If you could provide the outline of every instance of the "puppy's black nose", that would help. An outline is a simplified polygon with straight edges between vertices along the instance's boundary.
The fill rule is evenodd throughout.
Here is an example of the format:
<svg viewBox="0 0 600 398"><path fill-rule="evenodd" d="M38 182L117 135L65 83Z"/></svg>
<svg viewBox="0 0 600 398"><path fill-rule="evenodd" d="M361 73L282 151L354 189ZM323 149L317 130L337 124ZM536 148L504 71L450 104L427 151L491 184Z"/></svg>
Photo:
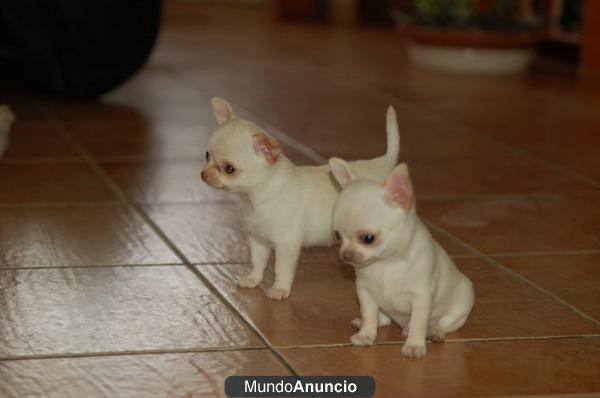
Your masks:
<svg viewBox="0 0 600 398"><path fill-rule="evenodd" d="M353 253L351 252L342 252L341 255L342 260L346 262L351 262L353 259Z"/></svg>

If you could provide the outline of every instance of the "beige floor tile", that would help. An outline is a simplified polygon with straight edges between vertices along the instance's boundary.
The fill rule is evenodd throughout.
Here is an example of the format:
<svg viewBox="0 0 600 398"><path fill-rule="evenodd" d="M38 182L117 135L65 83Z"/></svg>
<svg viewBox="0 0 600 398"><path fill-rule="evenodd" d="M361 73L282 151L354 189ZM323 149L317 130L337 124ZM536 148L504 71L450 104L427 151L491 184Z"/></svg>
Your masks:
<svg viewBox="0 0 600 398"><path fill-rule="evenodd" d="M401 345L360 348L335 348L289 349L283 350L284 355L301 375L372 375L376 381L376 397L403 396L491 396L573 394L579 393L598 394L600 390L600 380L597 376L600 365L600 338L589 339L464 343L429 344L427 357L417 360L404 358L401 354ZM582 358L586 358L586 365L582 367Z"/></svg>
<svg viewBox="0 0 600 398"><path fill-rule="evenodd" d="M179 260L148 226L141 218L122 208L113 206L99 207L85 207L10 208L0 208L0 268L81 266L92 265L151 264L180 262Z"/></svg>
<svg viewBox="0 0 600 398"><path fill-rule="evenodd" d="M201 353L95 357L68 359L49 359L0 362L0 378L4 381L0 386L0 395L7 398L18 398L26 396L41 396L52 398L104 397L111 398L116 396L136 398L146 396L170 398L175 396L193 398L216 397L226 397L223 387L224 381L229 375L288 375L287 371L273 355L265 350L252 350L250 351L206 352Z"/></svg>
<svg viewBox="0 0 600 398"><path fill-rule="evenodd" d="M594 196L569 197L553 195L535 195L529 197L483 198L448 201L422 201L419 208L420 214L465 242L486 253L503 253L580 250L600 249L600 236L597 232L600 213L597 205L598 197Z"/></svg>
<svg viewBox="0 0 600 398"><path fill-rule="evenodd" d="M355 332L349 323L360 314L355 294L354 273L350 267L339 263L313 262L307 261L299 264L296 278L290 298L284 302L268 300L263 291L272 284L273 274L270 268L260 289L240 289L234 283L249 271L249 265L197 266L242 313L247 315L274 344L280 346L296 346L326 344L348 344L350 336ZM562 304L532 288L528 284L517 281L479 259L458 259L459 268L474 282L476 294L474 310L463 328L447 336L450 339L476 339L567 335L600 333L600 327L589 323ZM380 328L377 342L403 341L399 327L393 325Z"/></svg>
<svg viewBox="0 0 600 398"><path fill-rule="evenodd" d="M15 163L0 163L0 179L3 183L0 187L0 203L15 203L20 204L31 203L110 201L114 201L115 197L103 182L93 172L86 164L80 162L68 163L35 163L31 164Z"/></svg>
<svg viewBox="0 0 600 398"><path fill-rule="evenodd" d="M233 314L185 267L128 267L21 270L0 270L0 357L126 351L261 346L260 340Z"/></svg>

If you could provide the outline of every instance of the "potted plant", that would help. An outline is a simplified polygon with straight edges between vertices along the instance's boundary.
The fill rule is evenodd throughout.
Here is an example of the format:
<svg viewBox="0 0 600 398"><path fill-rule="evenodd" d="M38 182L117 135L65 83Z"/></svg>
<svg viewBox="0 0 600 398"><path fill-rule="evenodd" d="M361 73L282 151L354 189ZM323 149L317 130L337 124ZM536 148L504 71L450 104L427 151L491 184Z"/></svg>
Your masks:
<svg viewBox="0 0 600 398"><path fill-rule="evenodd" d="M533 0L413 0L411 13L398 13L401 28L410 40L408 51L410 59L416 64L426 68L453 72L487 74L514 74L526 70L534 55L534 47L543 38L541 18Z"/></svg>

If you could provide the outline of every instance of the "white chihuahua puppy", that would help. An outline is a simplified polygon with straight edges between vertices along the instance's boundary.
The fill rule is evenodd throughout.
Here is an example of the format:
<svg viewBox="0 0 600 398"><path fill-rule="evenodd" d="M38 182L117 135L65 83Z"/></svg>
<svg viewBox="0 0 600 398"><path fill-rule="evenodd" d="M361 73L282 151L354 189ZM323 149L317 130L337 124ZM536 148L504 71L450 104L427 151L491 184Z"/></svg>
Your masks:
<svg viewBox="0 0 600 398"><path fill-rule="evenodd" d="M438 342L443 341L446 333L455 331L463 325L471 311L474 301L474 293L471 281L460 272L446 252L435 242L427 229L416 214L414 194L406 163L401 164L394 169L383 184L365 179L356 179L353 171L342 159L332 158L329 162L334 175L343 188L334 207L333 226L336 236L341 242L340 255L343 261L354 266L356 274L356 289L362 317L351 322L359 331L350 338L353 345L371 345L375 342L378 326L388 325L391 319L399 325L407 338L402 350L405 356L418 358L426 354L426 337Z"/></svg>
<svg viewBox="0 0 600 398"><path fill-rule="evenodd" d="M236 117L230 105L222 99L215 98L211 101L216 120L220 126L212 135L206 155L206 163L201 172L202 180L212 187L240 194L242 201L243 219L248 235L252 267L251 272L237 283L241 287L254 289L261 281L272 250L275 252L275 281L266 294L269 299L286 299L290 294L300 249L304 246L329 246L335 241L331 227L333 206L340 190L330 172L329 165L297 167L283 154L279 143L256 124ZM399 135L395 112L391 106L387 113L387 153L375 159L351 162L348 167L357 175L367 178L382 179L393 169L397 162L399 149Z"/></svg>
<svg viewBox="0 0 600 398"><path fill-rule="evenodd" d="M10 108L6 105L0 105L0 158L4 154L9 142L9 135L12 124L14 122L15 118L14 114Z"/></svg>

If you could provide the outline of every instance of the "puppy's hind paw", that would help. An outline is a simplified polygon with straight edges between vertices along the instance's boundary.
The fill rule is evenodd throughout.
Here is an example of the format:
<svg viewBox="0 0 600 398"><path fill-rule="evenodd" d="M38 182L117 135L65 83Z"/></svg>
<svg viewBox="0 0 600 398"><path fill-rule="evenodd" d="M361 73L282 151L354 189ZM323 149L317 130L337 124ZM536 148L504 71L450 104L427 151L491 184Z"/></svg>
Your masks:
<svg viewBox="0 0 600 398"><path fill-rule="evenodd" d="M275 300L281 300L286 299L288 298L290 293L287 289L281 288L272 287L266 292L266 296L270 299Z"/></svg>
<svg viewBox="0 0 600 398"><path fill-rule="evenodd" d="M352 335L350 339L352 345L357 346L369 346L374 344L375 338L377 336L366 334L357 333L353 335Z"/></svg>
<svg viewBox="0 0 600 398"><path fill-rule="evenodd" d="M415 345L411 344L405 343L402 348L402 355L403 355L410 358L419 358L425 356L427 350L426 349L426 345L424 344Z"/></svg>
<svg viewBox="0 0 600 398"><path fill-rule="evenodd" d="M362 320L359 316L359 318L356 318L351 321L351 326L356 329L358 330L359 329L362 327Z"/></svg>
<svg viewBox="0 0 600 398"><path fill-rule="evenodd" d="M445 333L441 331L437 328L434 328L429 331L428 336L431 341L435 343L443 343L445 340Z"/></svg>
<svg viewBox="0 0 600 398"><path fill-rule="evenodd" d="M260 283L261 282L261 278L255 277L251 275L247 275L247 276L240 278L240 279L237 283L238 287L243 288L253 288L257 287Z"/></svg>

